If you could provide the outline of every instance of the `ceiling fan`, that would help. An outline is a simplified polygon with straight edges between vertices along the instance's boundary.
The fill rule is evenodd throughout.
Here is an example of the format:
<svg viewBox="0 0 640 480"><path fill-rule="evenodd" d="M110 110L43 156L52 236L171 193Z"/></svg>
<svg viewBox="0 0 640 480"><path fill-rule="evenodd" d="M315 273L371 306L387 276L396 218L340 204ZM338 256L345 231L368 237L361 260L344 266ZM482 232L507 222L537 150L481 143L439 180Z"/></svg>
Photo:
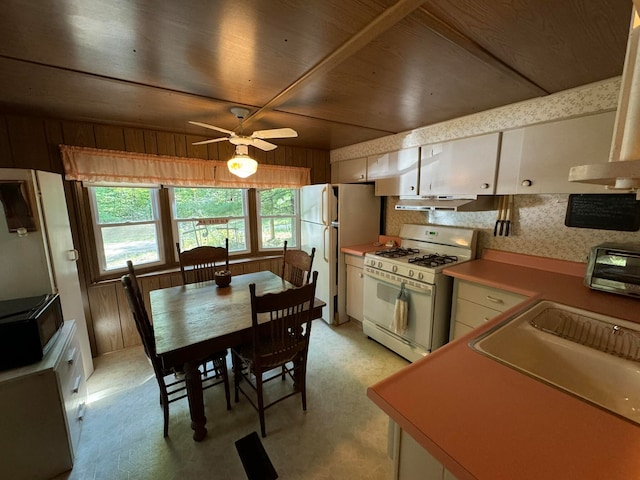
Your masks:
<svg viewBox="0 0 640 480"><path fill-rule="evenodd" d="M297 137L297 132L290 128L283 128L254 131L252 134L247 136L242 134L242 121L250 114L250 110L242 107L233 107L229 109L236 117L240 121L239 126L236 130L240 130L239 134L232 131L205 123L193 121L189 121L190 124L225 133L229 137L221 137L192 143L195 145L200 145L228 140L232 144L237 146L242 145L246 146L251 145L265 151L269 151L277 148L277 146L264 140L264 139L285 138Z"/></svg>

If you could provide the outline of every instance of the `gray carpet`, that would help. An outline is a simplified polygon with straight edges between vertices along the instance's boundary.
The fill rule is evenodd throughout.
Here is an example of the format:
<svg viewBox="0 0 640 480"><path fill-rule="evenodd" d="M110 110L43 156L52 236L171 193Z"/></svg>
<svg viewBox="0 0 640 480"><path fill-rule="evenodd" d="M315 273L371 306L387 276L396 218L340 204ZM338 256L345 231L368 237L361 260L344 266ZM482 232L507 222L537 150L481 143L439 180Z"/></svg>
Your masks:
<svg viewBox="0 0 640 480"><path fill-rule="evenodd" d="M222 386L205 390L208 438L199 444L192 440L187 400L181 400L170 405L169 438L162 438L163 423L156 382L141 346L116 352L94 359L96 370L88 382L90 404L86 412L80 444L72 471L59 476L57 480L126 479L240 479L247 478L234 443L260 428L257 414L245 399L226 410ZM307 378L307 411L303 412L299 395L288 399L266 411L267 437L260 440L280 479L336 479L389 480L392 474L392 462L387 456L387 417L365 396L367 387L407 365L406 361L363 335L359 325L352 322L332 328L319 319L313 323Z"/></svg>

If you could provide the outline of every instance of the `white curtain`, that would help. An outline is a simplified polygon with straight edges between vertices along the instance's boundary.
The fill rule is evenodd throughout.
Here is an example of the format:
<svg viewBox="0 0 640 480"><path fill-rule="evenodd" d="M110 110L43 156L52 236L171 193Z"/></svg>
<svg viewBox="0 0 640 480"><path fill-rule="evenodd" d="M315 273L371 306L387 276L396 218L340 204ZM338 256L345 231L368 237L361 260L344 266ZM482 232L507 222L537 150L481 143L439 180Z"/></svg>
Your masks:
<svg viewBox="0 0 640 480"><path fill-rule="evenodd" d="M239 178L229 172L225 161L195 159L189 158L147 154L81 147L60 145L66 180L74 180L94 183L99 182L147 183L179 186L202 186L236 188L296 188L310 184L310 168L258 164L258 172L247 178Z"/></svg>

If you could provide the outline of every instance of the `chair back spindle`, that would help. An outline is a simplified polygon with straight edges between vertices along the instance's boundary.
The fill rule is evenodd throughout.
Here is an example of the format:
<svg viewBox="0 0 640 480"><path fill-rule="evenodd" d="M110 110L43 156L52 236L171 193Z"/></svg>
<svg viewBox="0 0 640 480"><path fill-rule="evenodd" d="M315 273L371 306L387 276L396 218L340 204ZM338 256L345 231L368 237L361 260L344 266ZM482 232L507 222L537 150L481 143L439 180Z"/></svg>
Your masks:
<svg viewBox="0 0 640 480"><path fill-rule="evenodd" d="M176 243L182 277L184 284L205 282L215 279L215 272L223 266L225 271L229 269L228 245L228 238L226 238L224 247L204 246L200 246L190 250L181 251L179 243Z"/></svg>
<svg viewBox="0 0 640 480"><path fill-rule="evenodd" d="M308 283L310 279L315 253L315 246L309 254L301 250L291 250L287 249L287 241L284 242L283 256L283 260L281 272L281 277L297 287L299 287Z"/></svg>

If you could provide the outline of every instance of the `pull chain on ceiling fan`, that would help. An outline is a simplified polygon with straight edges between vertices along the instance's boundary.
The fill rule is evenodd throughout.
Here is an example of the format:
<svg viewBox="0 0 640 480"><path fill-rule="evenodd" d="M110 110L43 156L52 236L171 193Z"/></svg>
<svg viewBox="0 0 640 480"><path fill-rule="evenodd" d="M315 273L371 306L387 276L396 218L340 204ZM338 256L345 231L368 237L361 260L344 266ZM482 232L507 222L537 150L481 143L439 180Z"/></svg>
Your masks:
<svg viewBox="0 0 640 480"><path fill-rule="evenodd" d="M242 107L233 107L229 110L235 115L239 122L239 126L236 128L240 133L205 123L193 121L189 121L190 124L217 131L229 135L226 137L220 137L197 142L192 145L201 145L223 141L227 141L236 146L236 151L234 156L227 162L230 172L245 179L257 171L257 162L248 155L248 146L250 145L265 151L271 151L278 146L263 139L288 138L297 137L297 132L290 128L283 128L254 131L250 136L243 135L242 126L243 120L250 114L250 110Z"/></svg>

